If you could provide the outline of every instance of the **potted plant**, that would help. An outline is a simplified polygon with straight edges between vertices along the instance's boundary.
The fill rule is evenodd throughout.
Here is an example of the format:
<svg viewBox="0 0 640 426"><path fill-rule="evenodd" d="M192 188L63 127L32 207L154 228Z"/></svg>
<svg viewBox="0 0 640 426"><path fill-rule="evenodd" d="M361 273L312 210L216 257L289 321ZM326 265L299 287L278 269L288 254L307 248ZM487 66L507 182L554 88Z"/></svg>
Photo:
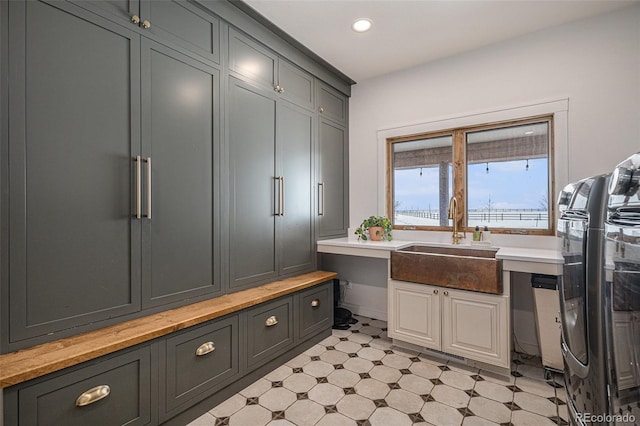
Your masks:
<svg viewBox="0 0 640 426"><path fill-rule="evenodd" d="M392 230L392 223L388 218L381 216L371 216L364 220L360 226L356 229L355 233L358 237L358 239L368 240L369 238L374 241L379 241L385 239L391 242L392 238L391 232Z"/></svg>

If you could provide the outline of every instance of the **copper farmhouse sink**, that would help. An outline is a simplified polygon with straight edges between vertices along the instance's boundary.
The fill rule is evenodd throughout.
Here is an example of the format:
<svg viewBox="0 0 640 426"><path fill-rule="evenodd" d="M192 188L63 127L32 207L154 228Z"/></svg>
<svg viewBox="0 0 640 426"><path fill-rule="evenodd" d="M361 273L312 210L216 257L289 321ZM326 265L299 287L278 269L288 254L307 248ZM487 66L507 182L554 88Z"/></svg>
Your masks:
<svg viewBox="0 0 640 426"><path fill-rule="evenodd" d="M434 247L418 245L413 245L391 253L391 278L398 280L495 294L502 294L503 290L502 281L502 261L495 258L497 249L482 249L455 247Z"/></svg>

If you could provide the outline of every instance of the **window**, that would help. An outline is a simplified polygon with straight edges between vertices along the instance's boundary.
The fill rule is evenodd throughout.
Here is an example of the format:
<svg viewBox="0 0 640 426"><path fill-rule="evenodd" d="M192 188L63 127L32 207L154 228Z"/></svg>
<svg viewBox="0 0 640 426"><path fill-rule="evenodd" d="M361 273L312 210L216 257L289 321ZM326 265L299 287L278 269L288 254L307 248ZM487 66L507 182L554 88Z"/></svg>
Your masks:
<svg viewBox="0 0 640 426"><path fill-rule="evenodd" d="M454 129L433 133L387 139L387 174L389 186L387 193L387 211L397 229L443 230L452 226L452 220L448 219L449 201L454 194L458 200L459 226L471 230L476 226L487 226L495 233L553 234L553 224L552 183L552 117L546 116L523 120Z"/></svg>

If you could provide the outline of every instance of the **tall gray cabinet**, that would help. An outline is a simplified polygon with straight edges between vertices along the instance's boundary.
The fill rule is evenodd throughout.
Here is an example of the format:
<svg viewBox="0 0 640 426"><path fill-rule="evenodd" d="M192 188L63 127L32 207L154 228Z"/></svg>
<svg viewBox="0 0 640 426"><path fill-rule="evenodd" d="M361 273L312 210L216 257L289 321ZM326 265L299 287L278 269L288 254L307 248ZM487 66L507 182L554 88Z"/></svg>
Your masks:
<svg viewBox="0 0 640 426"><path fill-rule="evenodd" d="M0 3L1 93L0 246L0 352L8 352L316 269L315 243L318 238L346 236L348 212L347 96L350 80L232 2L205 0L18 0Z"/></svg>
<svg viewBox="0 0 640 426"><path fill-rule="evenodd" d="M314 86L312 77L238 31L231 29L229 33L229 64L230 70L228 127L230 198L230 288L235 289L271 280L275 277L308 271L315 267L313 198L313 148L314 116L313 112Z"/></svg>

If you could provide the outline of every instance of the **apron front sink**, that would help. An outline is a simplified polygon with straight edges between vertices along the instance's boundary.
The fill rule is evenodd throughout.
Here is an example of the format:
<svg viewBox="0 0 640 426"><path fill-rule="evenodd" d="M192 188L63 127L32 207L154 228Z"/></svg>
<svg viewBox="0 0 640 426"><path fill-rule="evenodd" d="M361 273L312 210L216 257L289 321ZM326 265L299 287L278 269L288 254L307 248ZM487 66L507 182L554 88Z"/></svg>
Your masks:
<svg viewBox="0 0 640 426"><path fill-rule="evenodd" d="M457 247L434 247L418 245L415 245L391 252L391 278L397 280L495 294L503 294L502 277L502 260L496 259L497 249L481 249Z"/></svg>

